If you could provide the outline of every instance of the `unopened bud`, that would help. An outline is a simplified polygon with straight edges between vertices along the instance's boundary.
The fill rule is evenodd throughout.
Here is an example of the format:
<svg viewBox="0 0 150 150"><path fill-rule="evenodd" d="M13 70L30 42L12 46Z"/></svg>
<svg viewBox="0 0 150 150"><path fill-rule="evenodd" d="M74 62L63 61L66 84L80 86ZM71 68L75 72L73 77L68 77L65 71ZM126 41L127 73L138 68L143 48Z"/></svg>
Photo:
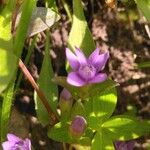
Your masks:
<svg viewBox="0 0 150 150"><path fill-rule="evenodd" d="M71 106L72 108L72 103L73 101L71 93L66 89L64 88L60 94L59 107L60 107L61 113L66 112L69 110L70 110Z"/></svg>
<svg viewBox="0 0 150 150"><path fill-rule="evenodd" d="M115 144L115 149L118 150L133 150L134 149L135 141L133 140L129 141L116 141Z"/></svg>
<svg viewBox="0 0 150 150"><path fill-rule="evenodd" d="M78 115L74 117L69 128L70 134L72 137L77 138L81 137L83 134L86 128L87 124L87 123L84 117Z"/></svg>

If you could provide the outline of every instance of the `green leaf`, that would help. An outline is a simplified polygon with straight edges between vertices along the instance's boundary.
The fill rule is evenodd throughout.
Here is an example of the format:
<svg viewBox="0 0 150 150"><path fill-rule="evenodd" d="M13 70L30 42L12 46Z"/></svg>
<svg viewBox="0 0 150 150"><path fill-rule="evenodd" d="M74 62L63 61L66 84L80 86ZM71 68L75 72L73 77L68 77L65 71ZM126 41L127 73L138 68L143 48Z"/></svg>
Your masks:
<svg viewBox="0 0 150 150"><path fill-rule="evenodd" d="M60 123L57 123L54 127L50 128L49 127L48 133L48 137L56 141L61 142L69 143L73 144L73 143L85 145L90 145L91 141L90 138L86 137L82 137L79 139L73 139L69 134L69 124L66 123L65 125L59 122Z"/></svg>
<svg viewBox="0 0 150 150"><path fill-rule="evenodd" d="M76 115L80 115L84 117L85 117L85 112L86 114L84 106L80 100L79 100L77 101L76 101L72 108L71 113L71 118L75 117Z"/></svg>
<svg viewBox="0 0 150 150"><path fill-rule="evenodd" d="M2 108L2 100L0 96L0 126L1 124L1 120ZM0 131L0 138L1 136L1 129ZM1 141L1 140L0 139L0 141Z"/></svg>
<svg viewBox="0 0 150 150"><path fill-rule="evenodd" d="M57 103L58 92L57 85L52 82L51 80L53 76L53 71L51 63L51 60L49 54L49 42L48 31L47 33L47 37L46 41L45 54L41 70L39 77L38 82L40 88L43 92L47 99L49 104L54 112L56 113ZM50 123L49 116L45 108L39 98L37 96L36 102L37 106L37 114L39 119L43 125Z"/></svg>
<svg viewBox="0 0 150 150"><path fill-rule="evenodd" d="M67 124L64 126L63 127L61 123L57 123L54 127L50 128L49 127L48 133L48 137L56 141L68 143L72 143L71 137L70 137L68 129L69 125Z"/></svg>
<svg viewBox="0 0 150 150"><path fill-rule="evenodd" d="M75 49L75 45L76 46L82 49L86 55L90 55L91 53L95 48L95 44L92 37L91 33L88 27L88 25L85 18L84 13L82 6L81 0L73 0L73 22L71 30L69 36L68 42L68 46L73 50Z"/></svg>
<svg viewBox="0 0 150 150"><path fill-rule="evenodd" d="M97 132L94 137L92 141L92 143L91 150L114 150L114 148L113 143L109 137L110 136L108 136L105 134Z"/></svg>
<svg viewBox="0 0 150 150"><path fill-rule="evenodd" d="M113 117L107 121L102 125L103 131L110 136L112 140L128 140L137 138L145 134L148 134L150 131L150 123L146 121L140 121L135 118L132 118L128 116L120 115L121 116L117 116Z"/></svg>
<svg viewBox="0 0 150 150"><path fill-rule="evenodd" d="M144 62L137 64L138 69L139 68L150 68L150 61L146 61L148 62Z"/></svg>
<svg viewBox="0 0 150 150"><path fill-rule="evenodd" d="M30 45L29 45L27 54L25 58L24 63L26 65L29 63L31 55L34 49L34 47L36 43L37 35L35 35L32 40ZM20 84L23 76L23 74L21 71L18 77L17 82L15 86L15 90L18 90Z"/></svg>
<svg viewBox="0 0 150 150"><path fill-rule="evenodd" d="M0 127L1 134L1 138L0 140L3 141L5 140L7 132L8 132L8 128L10 115L12 103L14 91L14 80L11 82L10 83L4 94L4 96L2 106L1 115L1 119L0 124L1 122Z"/></svg>
<svg viewBox="0 0 150 150"><path fill-rule="evenodd" d="M47 3L49 8L54 9L52 10L58 11L57 5L55 0L46 0Z"/></svg>
<svg viewBox="0 0 150 150"><path fill-rule="evenodd" d="M58 76L56 77L55 78L54 76L53 81L59 85L63 86L64 87L72 94L73 98L78 99L80 98L85 99L90 97L94 97L95 95L99 95L99 94L104 92L109 89L116 87L119 84L114 81L109 79L99 84L90 84L85 86L79 87L73 86L68 83L67 84L66 77Z"/></svg>
<svg viewBox="0 0 150 150"><path fill-rule="evenodd" d="M13 6L12 2L13 1L14 3L15 5L15 2L12 0L12 1L11 1L5 6L0 15L0 57L1 59L0 64L1 62L0 69L0 93L7 87L9 83L13 76L17 66L17 58L13 55L12 50L13 43L12 42L11 27L12 21L12 14Z"/></svg>
<svg viewBox="0 0 150 150"><path fill-rule="evenodd" d="M89 100L85 102L85 107L86 113L88 117L88 121L89 125L91 128L96 130L100 128L101 124L109 118L112 114L116 106L117 98L117 92L115 88L114 88L109 89L108 87L108 89L101 93L101 92L98 94L94 96L89 98Z"/></svg>
<svg viewBox="0 0 150 150"><path fill-rule="evenodd" d="M1 59L0 64L1 62L0 67L0 93L6 88L14 75L14 73L15 73L18 60L16 56L10 51L5 51L7 50L0 49L0 57Z"/></svg>
<svg viewBox="0 0 150 150"><path fill-rule="evenodd" d="M137 5L142 12L149 22L150 22L150 0L135 0L137 4Z"/></svg>
<svg viewBox="0 0 150 150"><path fill-rule="evenodd" d="M60 19L60 17L56 12L49 8L39 7L37 7L33 10L30 22L28 29L27 36L30 37L49 28L50 27L56 22ZM21 17L21 13L20 12L17 16L16 22L15 25L17 27L19 23Z"/></svg>
<svg viewBox="0 0 150 150"><path fill-rule="evenodd" d="M12 42L11 27L11 22L12 12L6 7L2 12L0 15L0 49L8 50L11 51L12 47Z"/></svg>
<svg viewBox="0 0 150 150"><path fill-rule="evenodd" d="M90 95L90 97L94 97L100 95L98 94L102 94L108 91L109 90L113 89L116 90L114 88L119 85L118 83L110 79L107 80L101 83L93 84L90 85L88 90L86 94L87 94L88 98Z"/></svg>
<svg viewBox="0 0 150 150"><path fill-rule="evenodd" d="M13 50L16 56L17 55L19 58L22 52L22 47L23 49L25 39L27 34L28 26L30 22L31 17L34 7L35 9L36 4L36 0L26 0L23 2L22 11L21 17L19 25L17 29L14 43Z"/></svg>

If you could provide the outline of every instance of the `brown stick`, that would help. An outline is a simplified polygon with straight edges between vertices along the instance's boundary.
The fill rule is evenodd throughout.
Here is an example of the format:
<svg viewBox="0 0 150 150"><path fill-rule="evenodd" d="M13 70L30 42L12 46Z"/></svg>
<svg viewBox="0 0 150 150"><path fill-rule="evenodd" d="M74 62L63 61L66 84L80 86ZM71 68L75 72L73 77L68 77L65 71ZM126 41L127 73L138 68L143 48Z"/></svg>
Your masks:
<svg viewBox="0 0 150 150"><path fill-rule="evenodd" d="M20 58L19 61L19 66L21 70L27 78L28 80L31 84L37 93L39 97L46 109L48 113L50 118L52 121L52 125L56 124L58 122L58 118L54 113L51 108L45 96L37 84L28 70Z"/></svg>

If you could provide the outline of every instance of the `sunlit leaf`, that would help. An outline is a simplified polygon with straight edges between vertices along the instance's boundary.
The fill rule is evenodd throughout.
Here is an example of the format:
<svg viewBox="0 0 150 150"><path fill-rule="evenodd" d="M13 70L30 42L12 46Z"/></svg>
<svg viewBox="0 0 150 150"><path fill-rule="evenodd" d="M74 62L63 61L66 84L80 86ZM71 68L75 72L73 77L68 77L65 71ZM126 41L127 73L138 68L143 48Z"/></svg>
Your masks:
<svg viewBox="0 0 150 150"><path fill-rule="evenodd" d="M137 4L137 5L140 9L149 22L150 22L150 0L135 0Z"/></svg>
<svg viewBox="0 0 150 150"><path fill-rule="evenodd" d="M73 0L73 22L71 30L69 35L68 44L68 45L73 51L75 47L76 46L82 49L86 55L90 55L91 53L95 48L95 44L92 37L91 33L88 27L88 25L85 18L84 13L81 2L81 0Z"/></svg>
<svg viewBox="0 0 150 150"><path fill-rule="evenodd" d="M12 46L12 42L11 38L12 40L11 29L11 22L12 12L7 8L5 8L0 15L0 49L10 50L11 52Z"/></svg>
<svg viewBox="0 0 150 150"><path fill-rule="evenodd" d="M88 147L91 143L91 140L87 137L82 137L79 139L75 139L71 138L70 134L69 133L69 124L65 123L67 124L63 125L61 123L57 123L54 127L50 128L49 127L48 133L48 137L56 141L68 143L75 144L73 143L84 145L88 145Z"/></svg>
<svg viewBox="0 0 150 150"><path fill-rule="evenodd" d="M100 93L94 96L90 97L88 101L85 101L85 107L86 113L88 117L88 122L90 127L96 130L100 128L101 124L111 116L114 111L115 107L116 107L117 97L117 93L115 88L110 88L112 89L108 89L101 93L102 92L98 92Z"/></svg>
<svg viewBox="0 0 150 150"><path fill-rule="evenodd" d="M102 126L102 127L105 132L105 133L109 135L111 139L116 140L128 140L137 138L145 134L148 134L150 131L150 122L144 121L140 121L135 118L127 116L119 115L121 116L117 116L113 117L109 120L105 122Z"/></svg>
<svg viewBox="0 0 150 150"><path fill-rule="evenodd" d="M9 10L9 7L5 7L1 13L0 16L0 93L6 88L12 78L13 75L16 68L17 63L16 65L17 60L15 56L13 55L12 50L12 43L11 26L11 21L12 13L10 8ZM9 6L9 2L8 5Z"/></svg>
<svg viewBox="0 0 150 150"><path fill-rule="evenodd" d="M1 120L2 108L2 97L0 97L0 123L1 125ZM1 136L1 129L0 131L0 138Z"/></svg>
<svg viewBox="0 0 150 150"><path fill-rule="evenodd" d="M8 51L0 49L0 59L1 57L0 62L0 93L6 88L13 76L16 70L17 62L17 57L10 51Z"/></svg>
<svg viewBox="0 0 150 150"><path fill-rule="evenodd" d="M49 127L48 133L48 137L56 141L68 143L71 143L72 142L71 138L69 134L68 127L67 123L66 126L62 126L62 124L61 123L57 123L54 127L50 128Z"/></svg>
<svg viewBox="0 0 150 150"><path fill-rule="evenodd" d="M114 150L114 146L112 141L107 134L103 134L101 131L101 133L97 132L94 137L92 141L92 145L91 150Z"/></svg>

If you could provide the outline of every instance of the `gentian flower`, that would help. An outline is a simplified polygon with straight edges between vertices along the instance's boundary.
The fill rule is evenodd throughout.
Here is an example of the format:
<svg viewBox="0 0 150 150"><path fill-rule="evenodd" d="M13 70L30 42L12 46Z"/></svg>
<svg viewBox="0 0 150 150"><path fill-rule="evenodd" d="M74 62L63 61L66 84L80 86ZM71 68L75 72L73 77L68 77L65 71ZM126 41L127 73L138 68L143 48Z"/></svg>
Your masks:
<svg viewBox="0 0 150 150"><path fill-rule="evenodd" d="M72 137L77 138L81 137L83 134L87 126L87 122L84 117L78 115L74 117L69 128L70 134Z"/></svg>
<svg viewBox="0 0 150 150"><path fill-rule="evenodd" d="M3 150L31 150L31 142L28 138L24 139L24 140L18 137L13 134L7 134L7 139L9 140L2 143Z"/></svg>
<svg viewBox="0 0 150 150"><path fill-rule="evenodd" d="M83 86L87 84L95 83L99 83L104 81L107 79L107 75L106 74L101 72L105 66L106 63L109 57L109 52L106 52L101 54L100 55L98 47L87 59L85 56L83 52L78 48L77 47L74 54L70 49L66 48L66 56L73 71L72 72L68 74L67 81L70 84L76 86Z"/></svg>

